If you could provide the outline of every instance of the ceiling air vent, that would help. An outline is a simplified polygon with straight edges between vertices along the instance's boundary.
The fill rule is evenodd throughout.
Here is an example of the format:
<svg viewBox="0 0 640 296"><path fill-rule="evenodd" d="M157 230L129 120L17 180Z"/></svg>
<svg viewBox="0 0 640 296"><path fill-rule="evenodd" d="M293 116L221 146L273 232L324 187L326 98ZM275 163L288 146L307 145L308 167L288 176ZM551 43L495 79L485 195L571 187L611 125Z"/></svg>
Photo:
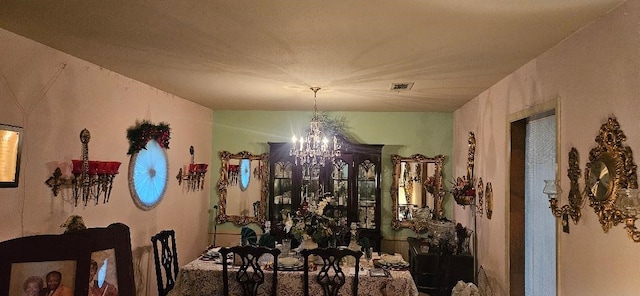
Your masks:
<svg viewBox="0 0 640 296"><path fill-rule="evenodd" d="M392 83L390 89L392 91L402 91L411 90L414 84L413 82L409 82L405 83Z"/></svg>

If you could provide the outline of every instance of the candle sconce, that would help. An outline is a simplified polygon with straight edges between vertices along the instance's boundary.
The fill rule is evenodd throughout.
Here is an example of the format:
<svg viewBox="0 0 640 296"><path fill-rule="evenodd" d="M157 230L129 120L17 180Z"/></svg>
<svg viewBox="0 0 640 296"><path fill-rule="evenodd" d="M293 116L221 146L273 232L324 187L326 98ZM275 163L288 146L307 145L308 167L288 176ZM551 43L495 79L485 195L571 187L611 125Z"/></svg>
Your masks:
<svg viewBox="0 0 640 296"><path fill-rule="evenodd" d="M194 160L194 147L190 146L191 163L190 163L186 172L183 171L183 168L180 169L176 178L180 186L183 182L183 180L188 191L199 191L204 189L204 178L207 172L208 164L201 163L197 165Z"/></svg>
<svg viewBox="0 0 640 296"><path fill-rule="evenodd" d="M543 191L549 198L551 213L557 218L562 217L563 227L567 233L568 231L568 226L567 224L569 215L576 225L580 219L581 215L581 208L584 202L583 194L580 191L578 181L581 175L581 171L579 167L578 158L578 152L575 147L572 147L569 153L569 166L567 176L570 178L569 205L558 206L558 197L562 192L561 188L556 180L545 180L545 185Z"/></svg>
<svg viewBox="0 0 640 296"><path fill-rule="evenodd" d="M107 203L111 193L115 176L119 173L120 162L112 161L89 161L88 152L88 143L91 137L90 133L87 129L83 129L80 134L80 140L82 144L82 160L72 160L72 172L73 176L69 178L64 177L60 168L56 168L52 176L48 178L45 182L52 190L54 196L58 196L62 188L72 188L75 207L78 206L78 201L81 199L86 207L90 199L95 201L96 206L99 202L100 196L103 196L103 203Z"/></svg>

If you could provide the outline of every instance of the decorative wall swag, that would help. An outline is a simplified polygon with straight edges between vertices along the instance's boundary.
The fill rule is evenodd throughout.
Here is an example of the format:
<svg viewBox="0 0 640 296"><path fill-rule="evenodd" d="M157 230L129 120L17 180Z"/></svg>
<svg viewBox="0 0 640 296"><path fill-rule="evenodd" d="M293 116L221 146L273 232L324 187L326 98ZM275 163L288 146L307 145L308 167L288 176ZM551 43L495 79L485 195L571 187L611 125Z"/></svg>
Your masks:
<svg viewBox="0 0 640 296"><path fill-rule="evenodd" d="M146 120L136 121L136 125L127 129L127 137L130 145L127 154L130 155L135 153L146 147L148 140L154 140L164 149L169 149L170 131L169 124L162 122L156 125L153 124Z"/></svg>
<svg viewBox="0 0 640 296"><path fill-rule="evenodd" d="M51 188L55 197L60 191L61 187L68 187L73 188L74 205L77 206L79 198L83 200L85 207L89 200L95 200L96 206L99 202L99 199L102 194L104 203L108 203L113 185L113 181L115 177L119 172L120 162L112 161L89 161L88 152L88 143L91 137L90 133L87 129L83 129L80 134L80 140L82 144L82 160L72 160L72 178L64 178L59 167L55 169L53 175L44 182Z"/></svg>

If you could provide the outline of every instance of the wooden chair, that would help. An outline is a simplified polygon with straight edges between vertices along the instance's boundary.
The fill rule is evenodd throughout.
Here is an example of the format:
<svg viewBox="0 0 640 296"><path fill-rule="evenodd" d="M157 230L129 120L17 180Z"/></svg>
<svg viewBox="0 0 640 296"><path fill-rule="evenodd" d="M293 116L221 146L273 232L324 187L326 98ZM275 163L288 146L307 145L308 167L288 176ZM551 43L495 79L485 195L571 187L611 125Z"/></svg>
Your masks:
<svg viewBox="0 0 640 296"><path fill-rule="evenodd" d="M179 267L175 239L175 230L164 230L151 237L151 241L153 245L158 291L158 296L165 296L173 289L179 271ZM164 280L163 277L163 272L164 274Z"/></svg>
<svg viewBox="0 0 640 296"><path fill-rule="evenodd" d="M261 256L265 254L270 254L274 257L271 296L277 296L277 276L278 256L282 251L260 246L248 246L236 246L228 248L221 248L219 252L222 259L223 273L223 295L229 296L229 280L228 271L227 254L232 253L240 258L241 263L235 277L237 282L241 285L244 296L257 295L259 286L264 282L264 273L260 266L258 261Z"/></svg>
<svg viewBox="0 0 640 296"><path fill-rule="evenodd" d="M323 263L315 281L322 287L324 296L337 296L340 289L346 282L346 277L340 266L341 260L347 256L353 256L355 259L355 275L353 280L352 291L353 296L357 296L358 285L359 260L363 253L361 252L348 249L326 248L318 248L309 250L306 249L301 251L304 261L304 275L303 279L304 285L304 295L309 296L309 256L314 255L318 256L322 259Z"/></svg>

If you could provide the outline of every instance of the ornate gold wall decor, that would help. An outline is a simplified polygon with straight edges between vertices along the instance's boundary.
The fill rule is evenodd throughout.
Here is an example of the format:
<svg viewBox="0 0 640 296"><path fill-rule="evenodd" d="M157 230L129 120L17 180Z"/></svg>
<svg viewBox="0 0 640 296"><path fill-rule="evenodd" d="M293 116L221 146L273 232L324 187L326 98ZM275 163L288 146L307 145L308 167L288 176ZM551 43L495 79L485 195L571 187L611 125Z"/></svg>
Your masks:
<svg viewBox="0 0 640 296"><path fill-rule="evenodd" d="M610 117L607 122L602 125L595 140L598 145L589 152L589 161L586 165L585 174L585 189L590 201L590 206L594 209L605 232L607 232L611 227L624 221L626 224L631 236L635 230L632 222L635 222L635 214L631 218L615 207L619 189L638 189L637 183L636 166L633 162L631 147L622 145L626 138L615 117Z"/></svg>
<svg viewBox="0 0 640 296"><path fill-rule="evenodd" d="M478 177L477 188L477 197L478 195L477 202L476 215L482 217L483 213L484 195L484 184L481 177L479 179Z"/></svg>
<svg viewBox="0 0 640 296"><path fill-rule="evenodd" d="M393 218L391 224L394 229L402 227L411 228L418 233L426 229L426 221L422 220L433 219L440 219L444 217L443 208L444 191L442 171L445 157L441 154L434 157L429 157L419 154L415 154L409 157L404 157L397 155L392 155L391 158L394 167L393 180L390 191L392 199Z"/></svg>
<svg viewBox="0 0 640 296"><path fill-rule="evenodd" d="M475 154L476 143L475 134L472 132L469 133L468 144L469 150L468 154L467 169L467 175L465 176L456 178L452 184L451 193L457 203L464 206L474 204L475 201L476 191L474 184L474 175L473 177Z"/></svg>
<svg viewBox="0 0 640 296"><path fill-rule="evenodd" d="M569 166L567 175L570 180L570 189L568 197L569 201L569 204L558 208L558 198L549 198L550 206L552 213L555 217L561 217L565 214L569 215L576 225L581 217L581 208L584 202L583 195L580 191L578 181L581 175L581 171L579 167L578 150L574 147L572 147L569 153L569 157L568 164Z"/></svg>
<svg viewBox="0 0 640 296"><path fill-rule="evenodd" d="M486 203L486 214L488 219L492 219L493 205L493 196L492 183L487 181L485 193Z"/></svg>
<svg viewBox="0 0 640 296"><path fill-rule="evenodd" d="M268 191L268 154L254 155L247 151L243 151L236 154L233 154L227 151L222 151L219 153L222 163L220 174L220 178L217 184L219 198L219 211L217 217L217 223L220 224L227 222L232 222L239 225L245 225L249 223L253 223L264 224L265 221ZM243 188L242 182L247 182Z"/></svg>

